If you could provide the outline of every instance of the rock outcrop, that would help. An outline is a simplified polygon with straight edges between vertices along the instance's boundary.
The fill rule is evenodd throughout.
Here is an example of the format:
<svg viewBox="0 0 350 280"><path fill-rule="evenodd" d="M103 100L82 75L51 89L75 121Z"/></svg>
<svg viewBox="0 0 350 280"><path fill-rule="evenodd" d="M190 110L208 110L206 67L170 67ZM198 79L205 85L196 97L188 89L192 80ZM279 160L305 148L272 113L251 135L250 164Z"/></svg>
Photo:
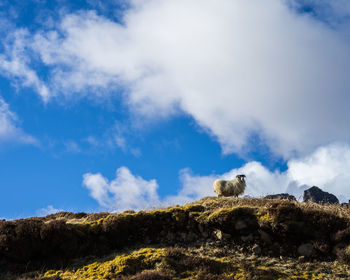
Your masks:
<svg viewBox="0 0 350 280"><path fill-rule="evenodd" d="M282 193L280 194L268 195L263 198L270 199L279 199L283 200L285 199L291 201L296 201L296 198L294 196L287 193Z"/></svg>
<svg viewBox="0 0 350 280"><path fill-rule="evenodd" d="M310 201L321 204L339 204L339 201L336 196L327 192L322 191L321 189L315 186L311 187L311 188L304 191L304 195L303 200L305 202Z"/></svg>

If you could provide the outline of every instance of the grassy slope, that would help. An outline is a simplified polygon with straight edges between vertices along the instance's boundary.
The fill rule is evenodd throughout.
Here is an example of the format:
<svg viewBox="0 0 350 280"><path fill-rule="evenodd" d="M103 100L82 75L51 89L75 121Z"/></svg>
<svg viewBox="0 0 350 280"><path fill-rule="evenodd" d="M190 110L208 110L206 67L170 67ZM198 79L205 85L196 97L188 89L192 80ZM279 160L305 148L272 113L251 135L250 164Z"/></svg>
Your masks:
<svg viewBox="0 0 350 280"><path fill-rule="evenodd" d="M275 200L239 198L241 199L208 197L187 205L149 211L134 212L130 210L120 214L101 213L97 214L71 213L61 213L45 217L5 222L0 222L0 269L3 279L157 279L350 279L350 209L338 206L323 206L311 203L303 203Z"/></svg>

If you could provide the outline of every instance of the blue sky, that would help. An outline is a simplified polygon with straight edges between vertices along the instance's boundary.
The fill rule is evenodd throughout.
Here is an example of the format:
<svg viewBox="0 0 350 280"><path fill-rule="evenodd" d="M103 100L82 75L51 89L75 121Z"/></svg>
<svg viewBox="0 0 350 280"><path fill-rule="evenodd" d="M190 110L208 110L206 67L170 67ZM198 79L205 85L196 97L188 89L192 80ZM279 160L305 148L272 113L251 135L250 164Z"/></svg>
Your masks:
<svg viewBox="0 0 350 280"><path fill-rule="evenodd" d="M328 1L298 0L262 2L257 0L243 1L164 1L158 0L82 1L9 1L0 1L0 217L11 219L46 214L61 210L91 212L149 208L189 202L214 193L210 187L216 178L232 178L239 172L247 175L247 195L259 197L272 193L289 192L299 197L307 186L316 185L335 194L344 202L350 198L348 183L350 178L349 82L350 64L350 4L343 0Z"/></svg>

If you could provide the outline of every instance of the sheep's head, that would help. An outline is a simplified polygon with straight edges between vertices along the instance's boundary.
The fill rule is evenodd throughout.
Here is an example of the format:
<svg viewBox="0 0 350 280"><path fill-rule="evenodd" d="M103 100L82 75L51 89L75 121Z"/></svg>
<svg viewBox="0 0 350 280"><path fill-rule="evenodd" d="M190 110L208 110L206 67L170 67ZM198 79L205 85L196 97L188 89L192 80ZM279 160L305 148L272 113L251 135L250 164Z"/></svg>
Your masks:
<svg viewBox="0 0 350 280"><path fill-rule="evenodd" d="M247 177L243 174L239 175L238 175L235 177L239 179L239 180L244 182L246 180L243 178Z"/></svg>

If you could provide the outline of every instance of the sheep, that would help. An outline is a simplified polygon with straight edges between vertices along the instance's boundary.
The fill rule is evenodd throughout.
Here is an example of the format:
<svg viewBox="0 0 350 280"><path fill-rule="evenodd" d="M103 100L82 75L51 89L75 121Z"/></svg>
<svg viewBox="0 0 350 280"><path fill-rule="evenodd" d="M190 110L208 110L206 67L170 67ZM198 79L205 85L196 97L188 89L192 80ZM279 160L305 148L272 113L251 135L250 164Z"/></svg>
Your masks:
<svg viewBox="0 0 350 280"><path fill-rule="evenodd" d="M247 177L244 175L237 175L234 179L229 181L223 180L217 180L213 183L213 187L214 191L218 196L218 197L225 196L225 197L232 196L237 197L244 192L246 185L244 177Z"/></svg>

